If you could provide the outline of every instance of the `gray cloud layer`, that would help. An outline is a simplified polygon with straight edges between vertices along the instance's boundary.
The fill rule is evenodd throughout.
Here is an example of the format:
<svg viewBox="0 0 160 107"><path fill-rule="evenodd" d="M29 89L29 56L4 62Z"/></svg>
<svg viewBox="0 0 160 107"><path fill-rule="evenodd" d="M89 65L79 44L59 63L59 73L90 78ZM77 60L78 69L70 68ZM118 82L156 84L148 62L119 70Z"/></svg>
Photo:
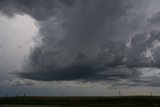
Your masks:
<svg viewBox="0 0 160 107"><path fill-rule="evenodd" d="M125 80L134 85L143 82L139 85L145 84L140 77L142 74L140 68L147 67L151 68L155 67L159 68L159 64L160 60L159 53L160 48L158 45L160 37L160 32L157 30L152 30L150 26L145 23L153 24L158 23L159 11L149 19L148 14L144 12L146 5L149 5L149 0L144 1L140 2L136 0L126 1L128 0L31 0L0 0L0 9L3 14L8 16L12 16L15 14L27 14L33 17L39 24L40 29L39 33L39 37L42 38L42 43L40 46L36 46L31 53L26 64L23 64L22 72L18 73L19 77L26 78L35 80L50 81L54 80L59 81L63 80L100 81L117 82L121 80ZM144 9L140 8L144 6ZM142 11L136 11L139 9ZM143 32L147 29L147 32Z"/></svg>

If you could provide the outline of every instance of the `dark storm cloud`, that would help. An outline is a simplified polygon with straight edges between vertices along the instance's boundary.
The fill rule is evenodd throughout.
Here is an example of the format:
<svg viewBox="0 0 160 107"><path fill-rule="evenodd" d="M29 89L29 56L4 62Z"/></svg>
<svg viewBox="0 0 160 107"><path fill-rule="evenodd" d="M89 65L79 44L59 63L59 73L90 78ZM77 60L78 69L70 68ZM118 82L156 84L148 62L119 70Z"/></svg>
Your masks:
<svg viewBox="0 0 160 107"><path fill-rule="evenodd" d="M72 0L44 0L46 1L42 0L32 0L34 1L28 0L1 0L0 3L0 9L2 13L8 16L12 16L16 13L17 14L27 14L31 16L37 20L40 21L46 20L51 17L55 15L56 14L56 10L55 9L59 7L59 1L62 5L63 4L67 6L70 6L74 4L74 1Z"/></svg>
<svg viewBox="0 0 160 107"><path fill-rule="evenodd" d="M0 0L0 9L2 13L8 16L12 16L15 14L27 14L33 17L39 24L39 36L42 40L42 44L36 43L37 44L31 52L26 63L22 64L22 68L18 74L22 78L26 78L35 80L48 81L56 80L57 81L65 80L66 81L72 80L87 81L104 81L113 82L118 84L118 81L123 80L127 81L126 83L133 83L137 84L137 82L142 74L140 68L147 67L159 67L159 51L156 50L160 47L155 46L159 38L160 32L154 30L150 32L143 33L137 33L140 28L145 25L144 16L136 11L138 4L145 4L142 2L138 3L137 0L130 0L132 1L124 0L31 0ZM157 20L157 16L153 16L150 20L151 23L153 20ZM130 46L126 45L128 44L129 39L131 39ZM136 16L136 12L141 15ZM131 37L136 32L137 34ZM140 17L141 19L137 21ZM144 30L142 27L142 32ZM121 84L126 84L122 82Z"/></svg>
<svg viewBox="0 0 160 107"><path fill-rule="evenodd" d="M102 1L93 0L89 0L85 1L79 0L71 7L73 8L68 8L62 9L62 21L53 23L51 19L44 22L40 29L40 33L42 37L42 41L43 43L40 47L36 47L33 51L30 56L28 65L24 65L26 73L20 73L20 76L26 78L37 80L51 81L54 80L69 80L96 81L102 78L102 80L109 77L98 74L99 72L106 71L110 68L115 67L122 65L126 51L125 41L117 41L114 32L114 28L118 22L116 23L119 19L127 14L127 10L131 4L126 4L122 1L117 0L111 1L102 0Z"/></svg>
<svg viewBox="0 0 160 107"><path fill-rule="evenodd" d="M154 14L151 16L152 17L148 19L149 23L153 25L159 25L160 23L160 12L158 12Z"/></svg>
<svg viewBox="0 0 160 107"><path fill-rule="evenodd" d="M157 52L159 52L158 48L160 47L156 44L160 41L160 32L156 30L154 30L152 31L147 33L147 32L140 34L136 34L133 38L132 36L131 43L131 48L128 49L128 51L127 62L128 66L135 67L159 67L159 56Z"/></svg>

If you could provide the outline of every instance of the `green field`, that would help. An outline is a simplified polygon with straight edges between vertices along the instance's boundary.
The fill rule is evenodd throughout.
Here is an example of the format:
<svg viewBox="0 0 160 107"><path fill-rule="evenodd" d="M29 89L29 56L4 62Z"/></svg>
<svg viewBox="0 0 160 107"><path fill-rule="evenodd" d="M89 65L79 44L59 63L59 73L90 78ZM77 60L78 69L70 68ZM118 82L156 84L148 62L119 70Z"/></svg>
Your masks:
<svg viewBox="0 0 160 107"><path fill-rule="evenodd" d="M22 105L55 105L67 107L160 107L160 97L158 96L125 96L123 97L6 97L8 98L1 97L0 100L0 105L5 104Z"/></svg>

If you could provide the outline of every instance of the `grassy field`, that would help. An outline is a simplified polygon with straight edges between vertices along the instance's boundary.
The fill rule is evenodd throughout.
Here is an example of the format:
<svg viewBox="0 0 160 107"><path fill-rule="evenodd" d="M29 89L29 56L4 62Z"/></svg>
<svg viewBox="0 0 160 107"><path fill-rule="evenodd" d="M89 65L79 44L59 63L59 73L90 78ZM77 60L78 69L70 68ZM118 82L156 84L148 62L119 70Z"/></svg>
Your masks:
<svg viewBox="0 0 160 107"><path fill-rule="evenodd" d="M160 107L160 97L156 96L127 96L125 97L10 97L6 98L2 97L0 99L0 105L6 104L21 105L50 105L66 107Z"/></svg>

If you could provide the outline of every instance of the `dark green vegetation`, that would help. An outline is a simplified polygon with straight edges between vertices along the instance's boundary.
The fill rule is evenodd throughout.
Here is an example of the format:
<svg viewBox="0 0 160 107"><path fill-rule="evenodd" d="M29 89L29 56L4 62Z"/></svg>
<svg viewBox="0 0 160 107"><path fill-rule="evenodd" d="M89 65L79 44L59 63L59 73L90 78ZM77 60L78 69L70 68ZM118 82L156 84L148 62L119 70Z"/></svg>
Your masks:
<svg viewBox="0 0 160 107"><path fill-rule="evenodd" d="M0 98L0 104L6 104L23 105L58 105L64 107L160 107L160 97L156 96L127 96L125 97L14 97Z"/></svg>

